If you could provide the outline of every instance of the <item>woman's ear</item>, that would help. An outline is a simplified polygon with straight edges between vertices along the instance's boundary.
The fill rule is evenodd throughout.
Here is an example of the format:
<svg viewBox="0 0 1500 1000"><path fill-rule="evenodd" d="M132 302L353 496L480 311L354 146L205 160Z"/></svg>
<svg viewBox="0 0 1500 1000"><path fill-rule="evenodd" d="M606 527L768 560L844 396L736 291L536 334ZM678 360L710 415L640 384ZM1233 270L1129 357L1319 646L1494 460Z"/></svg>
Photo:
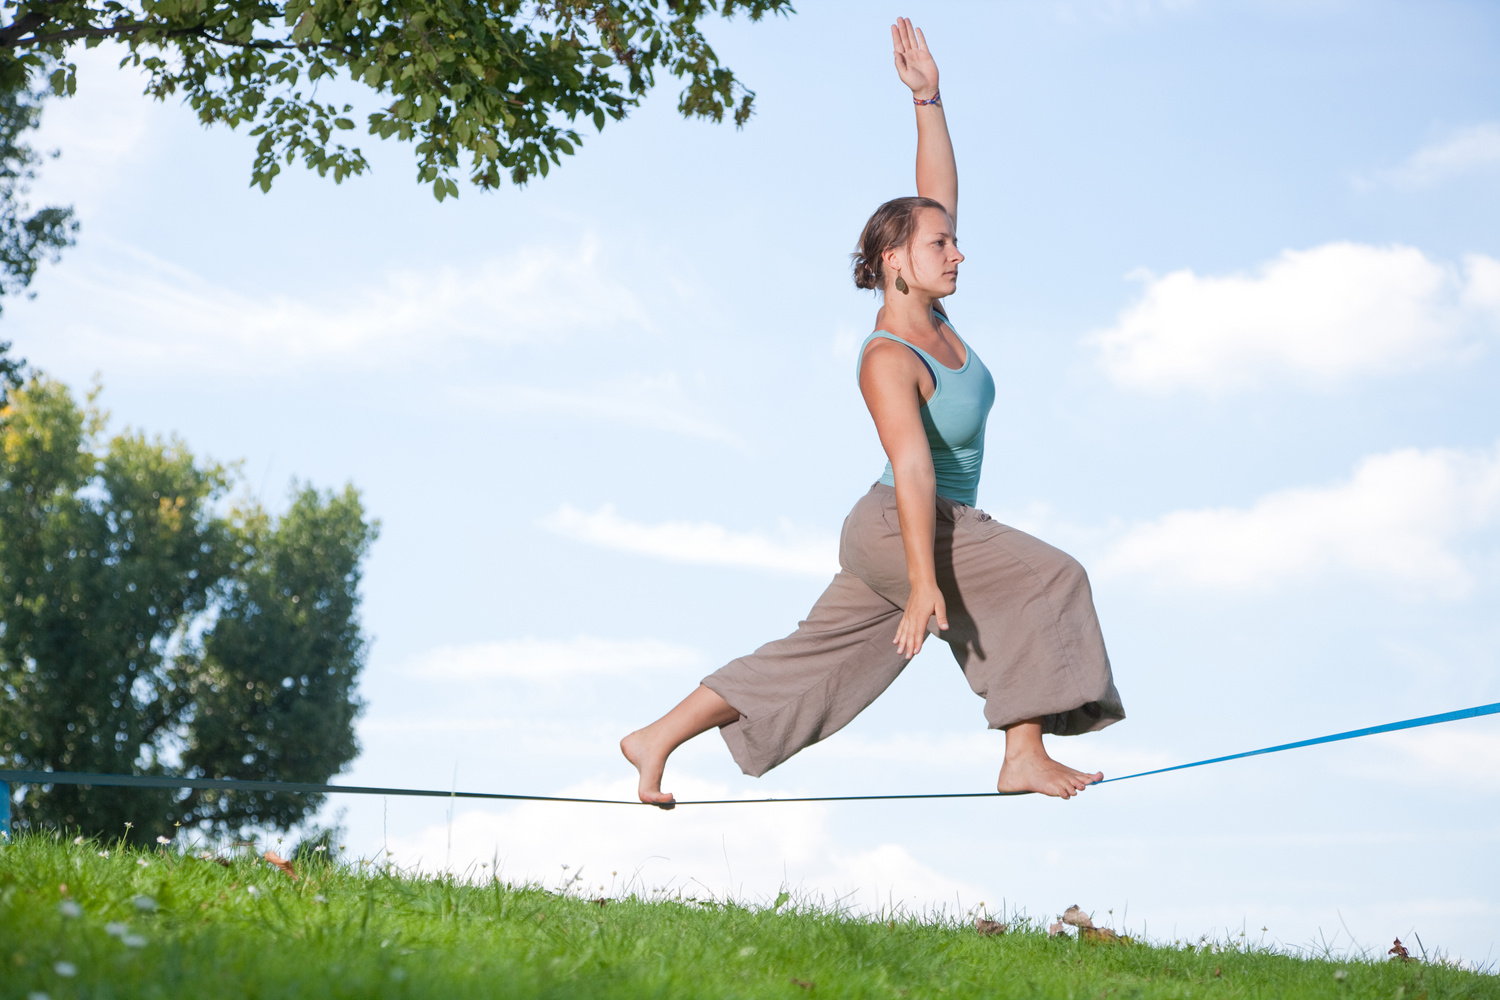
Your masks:
<svg viewBox="0 0 1500 1000"><path fill-rule="evenodd" d="M882 253L881 258L885 271L888 275L898 273L907 268L907 261L905 255L900 248L891 248Z"/></svg>

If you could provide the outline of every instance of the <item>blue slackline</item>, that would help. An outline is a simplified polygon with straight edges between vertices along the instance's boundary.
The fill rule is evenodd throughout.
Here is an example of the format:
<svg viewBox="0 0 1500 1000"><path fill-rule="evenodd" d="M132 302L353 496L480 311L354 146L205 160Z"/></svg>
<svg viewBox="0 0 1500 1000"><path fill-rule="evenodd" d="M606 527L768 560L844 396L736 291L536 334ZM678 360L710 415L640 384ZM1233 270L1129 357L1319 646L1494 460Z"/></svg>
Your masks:
<svg viewBox="0 0 1500 1000"><path fill-rule="evenodd" d="M637 801L555 796L338 785L314 783L127 775L25 770L0 770L0 782L49 785L86 785L125 787L323 794L358 794L621 805L654 805ZM1484 716L1500 714L1500 702L1395 722L1105 779L1097 784L1114 782L1317 745ZM680 801L656 807L669 808L674 805L731 805L765 803L882 801L886 800L982 798L1034 794L1030 792L969 792L965 793L920 793L873 795L817 796L778 798L699 800Z"/></svg>

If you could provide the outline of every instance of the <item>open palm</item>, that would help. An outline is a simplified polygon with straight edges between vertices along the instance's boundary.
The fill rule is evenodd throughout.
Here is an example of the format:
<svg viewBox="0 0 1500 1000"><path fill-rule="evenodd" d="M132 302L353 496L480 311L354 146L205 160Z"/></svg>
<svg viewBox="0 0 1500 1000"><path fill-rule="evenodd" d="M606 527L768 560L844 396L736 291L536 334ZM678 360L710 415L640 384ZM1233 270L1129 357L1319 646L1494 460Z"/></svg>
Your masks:
<svg viewBox="0 0 1500 1000"><path fill-rule="evenodd" d="M921 30L914 27L908 18L898 18L898 22L891 27L894 51L894 60L900 79L920 98L930 98L938 89L938 70Z"/></svg>

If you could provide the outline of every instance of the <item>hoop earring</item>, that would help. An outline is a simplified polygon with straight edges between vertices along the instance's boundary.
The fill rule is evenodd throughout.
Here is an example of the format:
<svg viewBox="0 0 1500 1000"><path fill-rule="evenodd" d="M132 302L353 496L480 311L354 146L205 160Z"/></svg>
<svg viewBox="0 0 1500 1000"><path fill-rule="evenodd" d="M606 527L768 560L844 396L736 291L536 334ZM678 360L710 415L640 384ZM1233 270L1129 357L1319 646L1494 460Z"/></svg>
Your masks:
<svg viewBox="0 0 1500 1000"><path fill-rule="evenodd" d="M896 289L904 295L909 293L909 287L899 272L894 283Z"/></svg>

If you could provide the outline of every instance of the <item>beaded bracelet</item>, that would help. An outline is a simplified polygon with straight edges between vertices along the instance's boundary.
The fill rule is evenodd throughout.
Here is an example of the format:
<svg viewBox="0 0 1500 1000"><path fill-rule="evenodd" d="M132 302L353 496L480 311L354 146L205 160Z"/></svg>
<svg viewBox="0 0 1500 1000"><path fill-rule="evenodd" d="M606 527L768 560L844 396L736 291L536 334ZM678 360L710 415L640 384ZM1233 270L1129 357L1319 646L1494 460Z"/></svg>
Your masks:
<svg viewBox="0 0 1500 1000"><path fill-rule="evenodd" d="M919 106L932 105L941 105L941 96L940 91L936 91L931 99L918 99L914 98L914 104Z"/></svg>

